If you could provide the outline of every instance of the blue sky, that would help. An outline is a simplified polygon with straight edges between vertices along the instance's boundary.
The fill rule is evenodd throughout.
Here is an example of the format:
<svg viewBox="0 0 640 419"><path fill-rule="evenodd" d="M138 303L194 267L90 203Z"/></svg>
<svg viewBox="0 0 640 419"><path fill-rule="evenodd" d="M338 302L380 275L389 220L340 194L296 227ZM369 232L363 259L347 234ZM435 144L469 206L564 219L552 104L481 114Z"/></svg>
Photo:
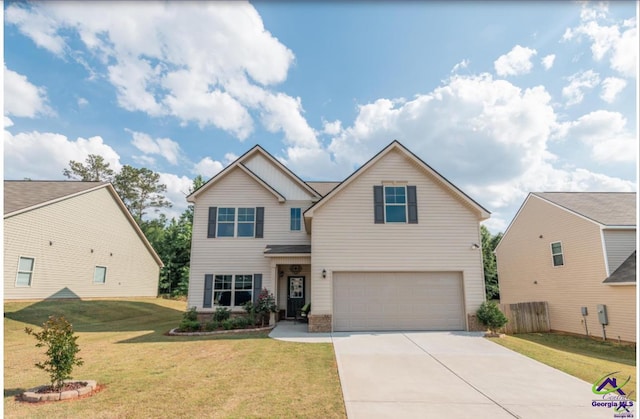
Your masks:
<svg viewBox="0 0 640 419"><path fill-rule="evenodd" d="M83 161L88 154L101 154L116 169L127 163L159 172L174 205L168 215L177 215L187 206L184 197L195 175L212 176L255 144L260 144L305 180L342 180L395 138L494 214L486 224L493 232L504 231L529 191L637 191L638 140L637 115L638 43L636 1L619 1L607 3L543 2L308 2L243 3L199 2L116 2L108 3L52 2L4 3L4 179L61 179L69 160Z"/></svg>

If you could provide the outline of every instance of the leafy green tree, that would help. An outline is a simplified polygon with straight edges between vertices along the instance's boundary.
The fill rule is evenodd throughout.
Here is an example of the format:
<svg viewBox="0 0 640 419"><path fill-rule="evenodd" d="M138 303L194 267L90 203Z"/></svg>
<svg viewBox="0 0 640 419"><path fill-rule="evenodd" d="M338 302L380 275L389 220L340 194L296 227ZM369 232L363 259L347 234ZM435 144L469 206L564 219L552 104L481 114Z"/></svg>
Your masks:
<svg viewBox="0 0 640 419"><path fill-rule="evenodd" d="M158 174L146 168L136 168L126 164L115 177L113 183L114 187L129 210L135 219L140 223L148 208L154 208L158 210L165 207L171 207L171 203L162 195L166 192L166 185L160 183Z"/></svg>
<svg viewBox="0 0 640 419"><path fill-rule="evenodd" d="M78 337L74 335L72 325L63 317L50 316L47 321L43 324L43 331L35 333L31 328L25 328L26 333L35 337L38 342L35 347L47 347L46 354L48 358L46 361L35 363L37 367L49 373L52 389L57 390L62 388L64 380L71 379L71 374L74 367L82 365L83 361L76 356L80 350L77 341Z"/></svg>
<svg viewBox="0 0 640 419"><path fill-rule="evenodd" d="M493 236L483 224L481 228L482 250L483 256L485 282L486 296L487 300L499 299L499 286L496 259L494 252L496 247L503 235L502 231L494 236Z"/></svg>
<svg viewBox="0 0 640 419"><path fill-rule="evenodd" d="M113 180L115 172L110 168L110 164L100 155L90 154L85 160L85 164L71 160L69 163L69 168L65 168L63 171L63 175L70 179L86 181L101 181L110 182Z"/></svg>
<svg viewBox="0 0 640 419"><path fill-rule="evenodd" d="M481 305L476 314L479 321L483 324L488 327L491 332L497 333L499 329L506 325L508 323L508 319L495 302L491 301L484 301Z"/></svg>

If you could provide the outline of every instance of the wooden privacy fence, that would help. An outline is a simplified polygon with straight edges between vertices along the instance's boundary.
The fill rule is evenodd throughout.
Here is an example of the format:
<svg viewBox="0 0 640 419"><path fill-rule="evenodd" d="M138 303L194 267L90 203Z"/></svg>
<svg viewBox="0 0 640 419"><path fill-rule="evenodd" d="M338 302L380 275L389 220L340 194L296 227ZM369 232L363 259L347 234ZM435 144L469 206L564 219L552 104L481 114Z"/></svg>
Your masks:
<svg viewBox="0 0 640 419"><path fill-rule="evenodd" d="M538 332L550 332L549 313L547 302L523 302L525 303L507 304L500 304L499 307L509 320L504 329L505 334L512 334Z"/></svg>

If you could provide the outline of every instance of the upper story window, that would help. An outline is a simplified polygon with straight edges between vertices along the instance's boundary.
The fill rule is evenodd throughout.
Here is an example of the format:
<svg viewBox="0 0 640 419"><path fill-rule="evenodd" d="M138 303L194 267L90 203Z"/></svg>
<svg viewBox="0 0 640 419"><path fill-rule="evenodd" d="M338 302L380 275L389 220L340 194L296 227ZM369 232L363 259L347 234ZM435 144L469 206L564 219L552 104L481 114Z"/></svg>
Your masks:
<svg viewBox="0 0 640 419"><path fill-rule="evenodd" d="M220 207L209 207L207 235L208 238L225 237L248 237L263 238L264 224L264 207L246 208Z"/></svg>
<svg viewBox="0 0 640 419"><path fill-rule="evenodd" d="M553 242L555 243L551 243L551 250L553 262L553 266L555 267L564 265L563 251L561 242Z"/></svg>
<svg viewBox="0 0 640 419"><path fill-rule="evenodd" d="M374 221L376 224L393 223L418 224L417 197L416 186L409 185L405 186L374 185Z"/></svg>
<svg viewBox="0 0 640 419"><path fill-rule="evenodd" d="M406 215L407 211L406 204L407 204L406 195L406 190L404 186L400 187L391 187L387 186L384 188L385 216L385 222L400 222L405 223L407 219Z"/></svg>
<svg viewBox="0 0 640 419"><path fill-rule="evenodd" d="M20 257L19 260L18 270L16 278L16 286L31 286L32 279L35 259L27 257Z"/></svg>
<svg viewBox="0 0 640 419"><path fill-rule="evenodd" d="M290 230L293 231L300 231L301 229L301 208L291 208L290 211Z"/></svg>

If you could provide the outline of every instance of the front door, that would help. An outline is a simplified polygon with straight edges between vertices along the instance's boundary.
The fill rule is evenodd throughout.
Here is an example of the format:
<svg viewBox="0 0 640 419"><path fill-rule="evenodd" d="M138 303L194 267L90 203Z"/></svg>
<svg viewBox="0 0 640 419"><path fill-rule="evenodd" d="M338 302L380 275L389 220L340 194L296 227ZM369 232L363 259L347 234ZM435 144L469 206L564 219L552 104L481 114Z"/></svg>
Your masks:
<svg viewBox="0 0 640 419"><path fill-rule="evenodd" d="M289 276L288 279L287 309L287 317L295 317L297 311L301 309L305 303L305 276Z"/></svg>

